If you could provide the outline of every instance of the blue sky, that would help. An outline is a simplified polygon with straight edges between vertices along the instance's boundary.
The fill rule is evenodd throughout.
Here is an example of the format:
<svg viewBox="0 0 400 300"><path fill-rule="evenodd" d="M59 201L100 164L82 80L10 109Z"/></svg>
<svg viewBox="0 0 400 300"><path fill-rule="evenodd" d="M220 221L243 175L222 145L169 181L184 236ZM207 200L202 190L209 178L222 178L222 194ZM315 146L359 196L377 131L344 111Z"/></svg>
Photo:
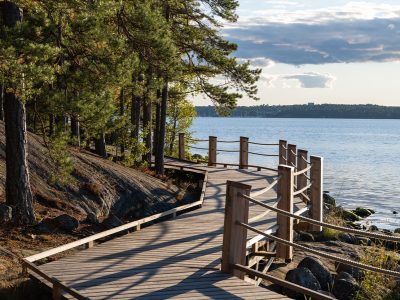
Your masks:
<svg viewBox="0 0 400 300"><path fill-rule="evenodd" d="M240 0L239 21L234 24L226 24L221 32L226 38L237 43L239 47L236 56L243 61L250 60L253 66L262 68L263 72L259 85L259 93L260 101L256 102L244 98L238 105L271 104L291 104L312 102L319 103L349 103L354 104L367 103L400 106L400 0L371 0L357 1L335 0L327 1L313 0ZM196 98L195 104L210 104L207 100Z"/></svg>

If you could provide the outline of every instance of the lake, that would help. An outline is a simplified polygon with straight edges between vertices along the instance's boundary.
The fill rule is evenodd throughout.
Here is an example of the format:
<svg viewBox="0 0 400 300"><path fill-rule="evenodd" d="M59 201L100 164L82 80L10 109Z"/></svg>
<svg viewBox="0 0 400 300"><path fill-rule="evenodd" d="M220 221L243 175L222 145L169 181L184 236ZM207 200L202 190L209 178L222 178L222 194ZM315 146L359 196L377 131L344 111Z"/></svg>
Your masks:
<svg viewBox="0 0 400 300"><path fill-rule="evenodd" d="M400 211L400 186L399 182L400 168L400 120L371 120L349 119L274 119L252 118L213 118L199 117L194 122L191 128L194 138L207 139L209 135L216 136L222 140L238 140L240 136L250 137L250 141L265 143L277 143L279 139L284 139L302 149L308 150L309 154L324 157L324 190L330 191L331 195L337 199L338 203L347 208L353 208L360 206L374 209L376 213L367 220L381 228L392 229L400 227L400 215L395 215L392 211ZM249 164L259 164L265 166L277 167L277 158L271 158L249 155ZM238 153L218 153L218 162L238 163ZM270 147L250 145L249 151L276 154L278 150L276 146ZM217 149L238 150L239 144L219 144ZM206 151L192 149L192 153L206 154ZM207 147L207 142L194 145L198 147Z"/></svg>

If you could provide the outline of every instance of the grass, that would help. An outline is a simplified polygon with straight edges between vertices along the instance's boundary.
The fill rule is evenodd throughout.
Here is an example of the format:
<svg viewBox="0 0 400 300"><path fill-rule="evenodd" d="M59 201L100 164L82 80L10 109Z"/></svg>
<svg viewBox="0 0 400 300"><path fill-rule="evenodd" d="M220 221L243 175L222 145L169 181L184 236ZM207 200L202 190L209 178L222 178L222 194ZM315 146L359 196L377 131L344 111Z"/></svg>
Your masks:
<svg viewBox="0 0 400 300"><path fill-rule="evenodd" d="M332 208L328 213L324 214L324 222L327 223L339 226L345 226L345 222L342 217L340 209ZM333 229L327 228L323 228L322 235L323 238L329 240L338 240L341 232Z"/></svg>
<svg viewBox="0 0 400 300"><path fill-rule="evenodd" d="M355 298L358 300L375 300L382 299L389 300L400 299L400 294L398 290L397 293L394 289L396 286L396 282L395 278L384 274L369 271L365 271L365 277L361 284L361 289ZM389 270L396 270L399 262L399 254L393 251L388 250L382 245L374 245L369 247L365 247L360 254L360 262L384 269Z"/></svg>

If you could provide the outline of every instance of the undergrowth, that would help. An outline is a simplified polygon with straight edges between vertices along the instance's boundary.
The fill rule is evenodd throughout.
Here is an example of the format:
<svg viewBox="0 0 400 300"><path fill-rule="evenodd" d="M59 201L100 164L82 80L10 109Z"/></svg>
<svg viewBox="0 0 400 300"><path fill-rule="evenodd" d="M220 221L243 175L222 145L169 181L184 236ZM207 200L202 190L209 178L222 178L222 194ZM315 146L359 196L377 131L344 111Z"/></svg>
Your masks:
<svg viewBox="0 0 400 300"><path fill-rule="evenodd" d="M394 277L383 274L370 271L365 271L365 277L361 284L361 288L356 297L357 300L378 300L382 299L389 300L400 299L400 293L395 291L396 281ZM387 250L385 246L380 244L374 244L373 246L365 247L360 253L360 262L387 270L396 270L399 262L399 254L393 251Z"/></svg>

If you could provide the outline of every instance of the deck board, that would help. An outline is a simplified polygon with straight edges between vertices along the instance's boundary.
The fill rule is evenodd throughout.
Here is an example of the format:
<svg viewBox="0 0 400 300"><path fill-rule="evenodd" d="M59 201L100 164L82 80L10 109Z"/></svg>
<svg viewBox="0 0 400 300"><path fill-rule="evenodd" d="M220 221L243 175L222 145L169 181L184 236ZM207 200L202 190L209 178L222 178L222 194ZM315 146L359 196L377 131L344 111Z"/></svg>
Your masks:
<svg viewBox="0 0 400 300"><path fill-rule="evenodd" d="M221 299L288 299L287 297L263 288L251 284L221 272L220 268L225 200L225 188L227 180L238 181L251 185L254 190L265 188L274 179L269 176L275 175L274 172L201 167L208 170L208 180L203 204L201 208L181 215L174 219L158 223L143 229L111 240L89 249L80 251L62 259L41 265L39 269L78 291L91 299ZM272 213L260 222L254 223L258 229L266 230L276 224L276 214ZM276 191L272 190L256 199L272 203L270 199L276 198ZM250 205L250 218L263 212L264 208ZM176 162L180 165L190 165L182 162ZM249 239L255 236L249 232Z"/></svg>

